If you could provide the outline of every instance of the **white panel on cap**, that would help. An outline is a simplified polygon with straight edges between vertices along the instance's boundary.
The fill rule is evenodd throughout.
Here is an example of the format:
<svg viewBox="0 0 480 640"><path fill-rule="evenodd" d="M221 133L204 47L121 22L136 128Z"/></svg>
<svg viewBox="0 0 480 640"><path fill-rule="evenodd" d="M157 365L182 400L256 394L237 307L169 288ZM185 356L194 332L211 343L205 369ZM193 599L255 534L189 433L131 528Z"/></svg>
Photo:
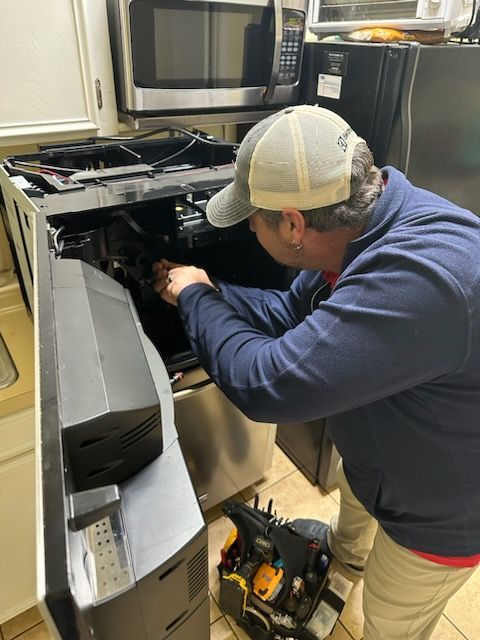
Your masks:
<svg viewBox="0 0 480 640"><path fill-rule="evenodd" d="M355 147L360 140L344 120L332 112L321 108L303 106L292 108L269 127L257 144L251 160L249 178L251 201L253 205L268 209L277 210L288 206L306 210L337 203L349 199L350 193L351 161Z"/></svg>

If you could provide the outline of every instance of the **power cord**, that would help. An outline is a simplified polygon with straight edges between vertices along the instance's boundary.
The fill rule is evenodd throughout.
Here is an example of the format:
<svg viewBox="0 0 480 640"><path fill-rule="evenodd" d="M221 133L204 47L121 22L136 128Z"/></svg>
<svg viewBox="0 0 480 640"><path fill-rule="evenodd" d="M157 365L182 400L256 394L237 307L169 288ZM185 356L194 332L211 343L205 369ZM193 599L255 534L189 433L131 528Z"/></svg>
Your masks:
<svg viewBox="0 0 480 640"><path fill-rule="evenodd" d="M164 132L177 132L193 138L201 143L214 146L220 146L239 147L239 143L232 143L208 139L179 126L170 125L151 130L137 136L95 136L87 139L90 141L131 141L140 140Z"/></svg>

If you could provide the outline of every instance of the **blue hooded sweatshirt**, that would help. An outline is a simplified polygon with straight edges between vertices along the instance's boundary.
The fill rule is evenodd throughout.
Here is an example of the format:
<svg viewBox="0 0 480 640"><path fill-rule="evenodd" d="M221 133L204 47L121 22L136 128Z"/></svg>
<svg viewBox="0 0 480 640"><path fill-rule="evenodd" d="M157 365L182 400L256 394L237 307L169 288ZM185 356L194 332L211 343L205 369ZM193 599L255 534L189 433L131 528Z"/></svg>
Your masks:
<svg viewBox="0 0 480 640"><path fill-rule="evenodd" d="M222 284L220 293L203 283L186 287L179 296L179 310L193 349L210 376L237 407L253 420L286 423L328 417L331 436L344 460L345 473L354 494L398 544L423 552L446 556L468 556L480 553L480 220L471 213L427 191L415 187L397 170L389 166L383 170L387 183L363 235L349 244L339 279L327 301L321 293L326 284L321 272L303 270L286 293Z"/></svg>

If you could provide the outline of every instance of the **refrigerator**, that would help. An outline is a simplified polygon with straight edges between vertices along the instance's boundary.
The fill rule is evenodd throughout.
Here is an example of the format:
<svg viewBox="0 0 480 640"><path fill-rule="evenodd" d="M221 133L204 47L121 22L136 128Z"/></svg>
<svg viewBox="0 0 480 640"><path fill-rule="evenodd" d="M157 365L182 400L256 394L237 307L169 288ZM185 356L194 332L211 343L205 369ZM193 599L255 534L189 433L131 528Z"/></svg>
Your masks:
<svg viewBox="0 0 480 640"><path fill-rule="evenodd" d="M327 108L341 115L367 143L372 151L376 166L392 165L404 172L414 185L433 191L480 215L480 46L459 44L423 45L416 43L382 44L335 41L306 43L302 75L302 102ZM328 419L311 422L277 426L277 442L311 482L329 489L336 482L336 465L339 456L328 435Z"/></svg>
<svg viewBox="0 0 480 640"><path fill-rule="evenodd" d="M302 77L304 102L325 107L341 115L370 146L377 166L392 165L406 174L415 185L437 193L461 206L480 214L480 192L478 187L480 172L480 46L452 43L425 45L414 42L387 44L320 41L306 44Z"/></svg>

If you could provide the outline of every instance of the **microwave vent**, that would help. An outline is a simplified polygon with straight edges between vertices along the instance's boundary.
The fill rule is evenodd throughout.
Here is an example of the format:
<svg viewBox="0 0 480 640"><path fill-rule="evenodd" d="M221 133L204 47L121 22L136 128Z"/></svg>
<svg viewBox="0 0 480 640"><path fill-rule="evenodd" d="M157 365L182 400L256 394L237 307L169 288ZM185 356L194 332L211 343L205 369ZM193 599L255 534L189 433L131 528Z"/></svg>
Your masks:
<svg viewBox="0 0 480 640"><path fill-rule="evenodd" d="M121 435L120 440L122 449L126 449L145 437L153 430L161 425L160 413L156 412L140 424Z"/></svg>
<svg viewBox="0 0 480 640"><path fill-rule="evenodd" d="M187 568L189 601L192 601L208 584L208 551L205 545L188 563Z"/></svg>

